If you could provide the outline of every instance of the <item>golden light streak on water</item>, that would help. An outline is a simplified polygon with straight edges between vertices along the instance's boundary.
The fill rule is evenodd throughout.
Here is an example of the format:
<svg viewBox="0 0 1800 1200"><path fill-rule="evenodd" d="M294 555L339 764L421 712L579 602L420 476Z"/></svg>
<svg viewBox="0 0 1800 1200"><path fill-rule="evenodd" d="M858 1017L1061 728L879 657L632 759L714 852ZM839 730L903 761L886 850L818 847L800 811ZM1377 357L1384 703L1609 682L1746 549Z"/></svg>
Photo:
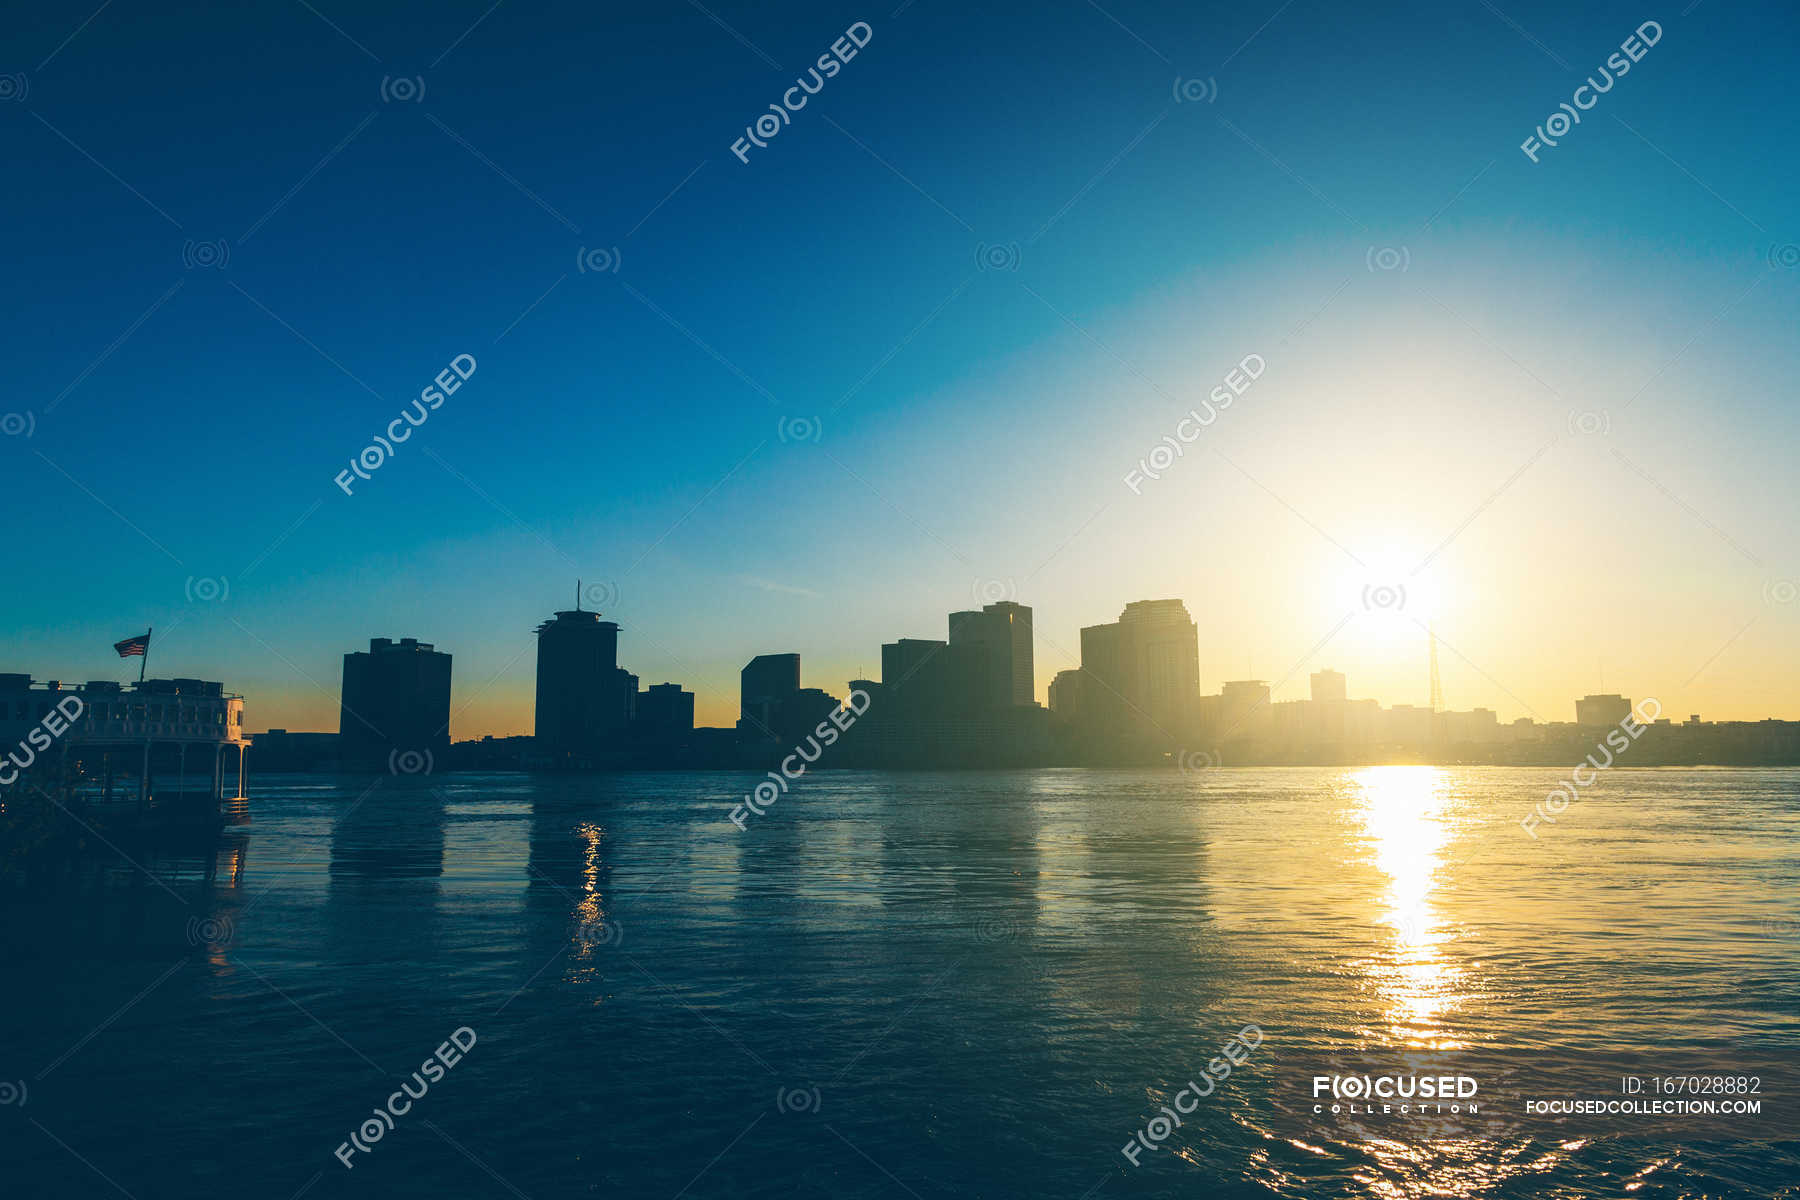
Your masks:
<svg viewBox="0 0 1800 1200"><path fill-rule="evenodd" d="M1464 1045L1441 1026L1440 1017L1457 1002L1463 973L1443 951L1450 938L1432 901L1444 881L1447 849L1453 832L1447 814L1450 798L1447 772L1430 766L1382 766L1355 772L1355 819L1359 824L1375 866L1389 881L1380 901L1380 919L1392 929L1392 957L1370 963L1375 985L1385 1000L1390 1027L1396 1043L1425 1048L1457 1048Z"/></svg>

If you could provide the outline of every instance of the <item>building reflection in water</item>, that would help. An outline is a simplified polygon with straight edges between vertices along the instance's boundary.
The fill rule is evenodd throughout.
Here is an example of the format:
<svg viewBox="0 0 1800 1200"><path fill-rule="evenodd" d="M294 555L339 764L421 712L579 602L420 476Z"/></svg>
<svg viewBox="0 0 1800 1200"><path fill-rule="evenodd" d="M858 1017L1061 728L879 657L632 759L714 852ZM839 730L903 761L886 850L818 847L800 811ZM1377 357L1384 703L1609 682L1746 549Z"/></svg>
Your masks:
<svg viewBox="0 0 1800 1200"><path fill-rule="evenodd" d="M603 776L581 776L578 781L558 776L533 780L526 898L527 924L520 962L528 975L553 960L561 948L569 952L563 975L568 982L593 977L601 951L622 941L625 934L611 906L612 866L619 847L605 815L618 801L613 782Z"/></svg>
<svg viewBox="0 0 1800 1200"><path fill-rule="evenodd" d="M1392 956L1370 960L1374 983L1385 1004L1391 1034L1402 1044L1420 1048L1453 1049L1462 1045L1440 1020L1459 997L1464 972L1444 953L1452 937L1434 900L1445 879L1447 848L1455 832L1449 813L1451 799L1448 774L1439 768L1423 766L1388 766L1363 769L1355 774L1356 798L1352 817L1360 826L1375 866L1389 881L1380 901L1379 919L1392 930Z"/></svg>
<svg viewBox="0 0 1800 1200"><path fill-rule="evenodd" d="M1077 1006L1107 1020L1164 1019L1170 1014L1204 1012L1214 991L1212 961L1220 938L1211 909L1209 851L1214 797L1204 794L1213 782L1188 778L1181 785L1194 793L1171 803L1165 777L1135 773L1058 772L1041 773L1030 788L1037 816L1038 930L1046 978L1059 1005Z"/></svg>
<svg viewBox="0 0 1800 1200"><path fill-rule="evenodd" d="M221 839L221 844L210 860L207 882L216 886L235 890L242 887L247 857L247 834L240 833L235 836Z"/></svg>
<svg viewBox="0 0 1800 1200"><path fill-rule="evenodd" d="M372 782L346 780L337 790L344 803L331 828L330 888L326 906L328 944L348 962L377 961L391 957L399 946L408 954L426 954L438 936L439 905L445 854L445 801L436 786L426 777L396 777ZM371 913L381 913L381 920L371 921Z"/></svg>
<svg viewBox="0 0 1800 1200"><path fill-rule="evenodd" d="M379 781L367 791L360 789L333 824L330 871L333 878L391 879L436 878L443 874L445 831L444 803L440 793L426 781L399 778Z"/></svg>

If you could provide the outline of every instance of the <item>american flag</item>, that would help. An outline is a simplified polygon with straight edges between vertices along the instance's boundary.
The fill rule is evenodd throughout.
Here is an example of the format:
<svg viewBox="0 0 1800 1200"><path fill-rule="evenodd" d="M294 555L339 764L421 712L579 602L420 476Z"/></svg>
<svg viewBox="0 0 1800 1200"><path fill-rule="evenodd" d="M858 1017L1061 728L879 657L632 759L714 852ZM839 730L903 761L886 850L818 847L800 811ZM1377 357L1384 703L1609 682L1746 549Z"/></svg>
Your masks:
<svg viewBox="0 0 1800 1200"><path fill-rule="evenodd" d="M146 656L150 638L150 632L144 634L128 638L114 644L114 648L120 657L141 656Z"/></svg>

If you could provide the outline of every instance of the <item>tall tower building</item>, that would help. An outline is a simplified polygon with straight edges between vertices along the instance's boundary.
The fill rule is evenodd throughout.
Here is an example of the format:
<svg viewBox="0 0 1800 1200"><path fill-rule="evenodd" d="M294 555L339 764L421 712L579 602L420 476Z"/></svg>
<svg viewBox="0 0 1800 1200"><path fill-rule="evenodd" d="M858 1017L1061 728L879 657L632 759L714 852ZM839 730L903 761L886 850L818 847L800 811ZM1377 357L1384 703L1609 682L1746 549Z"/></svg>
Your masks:
<svg viewBox="0 0 1800 1200"><path fill-rule="evenodd" d="M617 666L618 623L601 620L601 613L579 610L559 611L537 627L538 647L534 729L537 751L560 763L618 746L630 721L636 698L637 679Z"/></svg>
<svg viewBox="0 0 1800 1200"><path fill-rule="evenodd" d="M927 713L937 716L951 704L949 680L951 675L947 643L935 640L903 638L882 646L881 680L884 704L889 711L901 712L911 716Z"/></svg>
<svg viewBox="0 0 1800 1200"><path fill-rule="evenodd" d="M1161 722L1174 724L1185 718L1198 694L1197 627L1180 599L1136 601L1127 604L1119 620L1131 649L1142 705Z"/></svg>
<svg viewBox="0 0 1800 1200"><path fill-rule="evenodd" d="M780 727L782 708L800 691L800 655L795 653L757 655L740 671L740 710L739 729L751 737L772 737Z"/></svg>
<svg viewBox="0 0 1800 1200"><path fill-rule="evenodd" d="M351 652L344 655L342 672L339 752L344 761L364 767L385 766L394 754L412 752L440 754L448 750L452 656L413 638L372 638L368 652Z"/></svg>
<svg viewBox="0 0 1800 1200"><path fill-rule="evenodd" d="M1601 726L1618 725L1633 714L1633 706L1629 699L1618 694L1592 694L1578 700L1576 704L1576 723L1582 726Z"/></svg>
<svg viewBox="0 0 1800 1200"><path fill-rule="evenodd" d="M1221 694L1219 726L1219 737L1226 742L1240 740L1260 741L1272 736L1274 729L1274 715L1269 684L1261 679L1224 682Z"/></svg>
<svg viewBox="0 0 1800 1200"><path fill-rule="evenodd" d="M1328 668L1311 674L1311 699L1315 702L1341 702L1347 700L1347 686L1346 677L1340 672Z"/></svg>
<svg viewBox="0 0 1800 1200"><path fill-rule="evenodd" d="M1197 628L1180 599L1133 601L1124 608L1118 623L1084 628L1081 632L1082 673L1092 682L1082 688L1083 704L1103 729L1165 739L1181 737L1192 722L1198 698Z"/></svg>
<svg viewBox="0 0 1800 1200"><path fill-rule="evenodd" d="M636 730L641 740L655 748L665 749L690 739L694 728L694 694L683 689L677 684L665 682L648 688L638 694L634 717Z"/></svg>
<svg viewBox="0 0 1800 1200"><path fill-rule="evenodd" d="M1081 670L1063 670L1056 673L1049 687L1049 708L1056 716L1064 721L1073 722L1081 720L1083 715L1082 674Z"/></svg>
<svg viewBox="0 0 1800 1200"><path fill-rule="evenodd" d="M949 617L949 643L954 661L962 667L972 706L980 708L1002 708L1035 704L1034 647L1032 629L1032 608L1011 602L1000 602L984 606L980 611L953 612Z"/></svg>

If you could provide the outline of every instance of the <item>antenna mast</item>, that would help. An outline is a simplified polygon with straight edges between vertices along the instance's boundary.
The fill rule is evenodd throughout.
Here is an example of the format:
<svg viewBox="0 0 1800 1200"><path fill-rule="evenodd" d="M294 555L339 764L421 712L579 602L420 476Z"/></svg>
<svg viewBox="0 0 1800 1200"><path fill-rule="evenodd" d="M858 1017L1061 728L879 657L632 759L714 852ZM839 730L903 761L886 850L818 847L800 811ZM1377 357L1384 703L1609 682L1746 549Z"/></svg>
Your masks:
<svg viewBox="0 0 1800 1200"><path fill-rule="evenodd" d="M1444 701L1439 668L1437 645L1434 628L1428 625L1430 733L1432 741L1443 742L1443 721Z"/></svg>

